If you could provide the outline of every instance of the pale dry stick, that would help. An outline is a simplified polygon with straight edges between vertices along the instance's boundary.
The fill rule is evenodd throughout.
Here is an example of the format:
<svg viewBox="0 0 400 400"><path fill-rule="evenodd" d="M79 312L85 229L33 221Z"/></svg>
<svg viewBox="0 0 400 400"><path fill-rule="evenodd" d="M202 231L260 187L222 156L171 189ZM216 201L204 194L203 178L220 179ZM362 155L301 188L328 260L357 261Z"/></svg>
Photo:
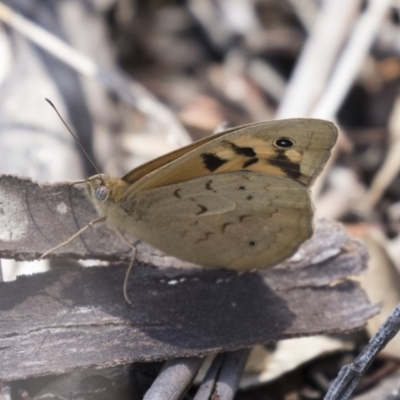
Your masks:
<svg viewBox="0 0 400 400"><path fill-rule="evenodd" d="M317 107L313 109L310 115L315 118L319 118L334 119L343 101L361 68L376 37L382 21L390 6L391 0L371 0L366 3L366 8L359 17L355 25L351 35L337 63L328 85L325 90Z"/></svg>
<svg viewBox="0 0 400 400"><path fill-rule="evenodd" d="M341 54L327 86L322 95L318 104L312 111L310 116L314 118L331 119L335 119L337 113L361 68L375 39L382 21L390 5L390 0L372 0L367 2L367 6L356 22L349 39ZM312 191L314 195L320 192L323 181L323 176L316 181ZM332 156L328 163L332 163L335 160ZM325 171L329 170L326 167Z"/></svg>
<svg viewBox="0 0 400 400"><path fill-rule="evenodd" d="M323 3L314 27L298 61L287 88L282 102L275 118L302 117L308 117L312 116L314 108L323 94L339 53L348 36L361 4L361 0L328 0ZM328 162L328 166L318 178L312 188L312 193L315 201L320 192L328 170L335 158L334 153Z"/></svg>
<svg viewBox="0 0 400 400"><path fill-rule="evenodd" d="M23 17L0 1L0 20L7 24L34 43L47 51L52 55L86 77L97 80L109 90L115 93L122 99L153 119L157 119L166 129L172 142L178 146L182 146L191 142L190 136L179 122L170 111L162 104L145 88L140 84L120 71L110 70L97 65L92 59L84 55L36 24Z"/></svg>
<svg viewBox="0 0 400 400"><path fill-rule="evenodd" d="M273 68L270 64L259 58L251 60L248 66L248 73L251 78L255 81L262 90L277 101L281 101L284 95L285 89L285 82L283 78L276 69Z"/></svg>
<svg viewBox="0 0 400 400"><path fill-rule="evenodd" d="M400 169L400 138L396 138L389 146L389 151L385 158L383 165L379 169L375 175L372 182L368 192L365 198L365 206L369 209L373 208L380 199L382 195L386 189L391 183L397 175Z"/></svg>
<svg viewBox="0 0 400 400"><path fill-rule="evenodd" d="M361 0L326 0L323 4L314 27L297 63L286 90L284 98L277 112L276 119L295 117L310 117L312 111L324 90L326 83L335 63L337 56L345 41L361 4Z"/></svg>
<svg viewBox="0 0 400 400"><path fill-rule="evenodd" d="M166 399L171 400L180 400L195 377L203 362L203 358L193 357L189 358L178 358L173 360L167 361L162 370L150 388L146 393L143 400L162 400Z"/></svg>
<svg viewBox="0 0 400 400"><path fill-rule="evenodd" d="M213 45L215 47L222 52L226 50L233 35L238 34L242 36L256 35L260 25L256 9L252 2L247 1L203 0L189 0L187 3L187 8L192 15L203 28Z"/></svg>
<svg viewBox="0 0 400 400"><path fill-rule="evenodd" d="M369 209L373 208L380 199L386 189L396 176L400 169L400 156L399 158L400 150L400 97L398 97L392 111L389 126L391 141L388 152L385 158L384 162L375 175L365 199L365 206Z"/></svg>
<svg viewBox="0 0 400 400"><path fill-rule="evenodd" d="M234 49L227 54L224 63L224 76L223 83L221 88L226 96L230 99L241 104L246 111L256 120L261 120L270 119L271 116L269 110L261 93L257 93L251 90L247 83L246 71L247 67L247 57L245 53L240 50Z"/></svg>
<svg viewBox="0 0 400 400"><path fill-rule="evenodd" d="M362 65L377 34L382 20L390 4L390 0L371 0L356 22L347 44L344 49L338 61L330 79L322 95L318 104L312 111L310 116L314 118L321 118L334 120L337 113L357 75L360 70ZM315 198L320 191L324 180L322 175L317 180L312 190ZM328 163L333 163L335 157L331 157ZM329 170L326 167L325 171Z"/></svg>

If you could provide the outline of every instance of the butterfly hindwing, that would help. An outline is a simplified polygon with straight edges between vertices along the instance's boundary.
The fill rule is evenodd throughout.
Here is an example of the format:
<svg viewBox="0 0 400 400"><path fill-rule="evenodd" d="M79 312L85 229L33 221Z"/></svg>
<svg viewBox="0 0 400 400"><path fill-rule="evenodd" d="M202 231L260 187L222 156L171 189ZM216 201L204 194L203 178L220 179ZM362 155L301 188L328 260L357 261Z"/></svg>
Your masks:
<svg viewBox="0 0 400 400"><path fill-rule="evenodd" d="M125 201L121 205L132 219L131 223L125 227L129 232L167 253L204 266L229 268L241 271L268 267L281 261L293 254L300 244L312 235L312 206L307 189L301 184L282 177L266 176L261 173L244 172L224 173L194 179L190 181L143 191L137 194L134 202Z"/></svg>

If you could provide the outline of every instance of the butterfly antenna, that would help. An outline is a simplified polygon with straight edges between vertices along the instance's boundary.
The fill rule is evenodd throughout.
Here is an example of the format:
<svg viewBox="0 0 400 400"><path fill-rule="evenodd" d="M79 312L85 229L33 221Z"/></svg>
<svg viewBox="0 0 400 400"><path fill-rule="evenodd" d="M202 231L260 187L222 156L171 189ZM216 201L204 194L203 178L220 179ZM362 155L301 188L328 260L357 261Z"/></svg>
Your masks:
<svg viewBox="0 0 400 400"><path fill-rule="evenodd" d="M45 99L50 105L54 110L62 122L74 139L80 148L91 164L99 176L100 177L101 175L98 169L93 161L85 149L76 136L67 124L55 106L49 99L45 98Z"/></svg>

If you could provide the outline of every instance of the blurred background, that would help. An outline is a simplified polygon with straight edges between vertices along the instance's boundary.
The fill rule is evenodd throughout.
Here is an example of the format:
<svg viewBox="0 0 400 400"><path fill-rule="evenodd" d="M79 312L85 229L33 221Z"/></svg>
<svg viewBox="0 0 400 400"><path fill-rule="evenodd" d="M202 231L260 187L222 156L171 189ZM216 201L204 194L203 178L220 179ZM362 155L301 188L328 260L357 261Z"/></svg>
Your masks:
<svg viewBox="0 0 400 400"><path fill-rule="evenodd" d="M224 128L247 123L292 117L321 118L335 121L341 129L341 135L329 165L313 189L317 216L341 221L350 233L364 241L370 254L368 274L360 278L372 303L382 303L382 313L372 321L366 332L344 338L312 338L278 344L273 350L259 347L250 360L241 386L248 389L237 395L237 399L321 399L329 384L330 373L352 358L400 300L400 0L147 0L2 0L0 4L0 173L25 176L40 182L55 182L81 178L96 173L45 99L49 98L54 103L99 169L106 174L119 176L146 161ZM372 391L399 374L400 338L394 338L359 389L358 399L382 398ZM2 261L3 279L9 280L22 271L33 271L33 263L22 266L10 261Z"/></svg>

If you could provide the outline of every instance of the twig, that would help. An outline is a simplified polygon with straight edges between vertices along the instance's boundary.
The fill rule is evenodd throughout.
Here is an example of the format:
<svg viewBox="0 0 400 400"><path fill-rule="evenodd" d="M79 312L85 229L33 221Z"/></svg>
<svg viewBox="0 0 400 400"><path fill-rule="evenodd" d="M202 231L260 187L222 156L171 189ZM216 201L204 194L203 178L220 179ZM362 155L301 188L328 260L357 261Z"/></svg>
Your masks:
<svg viewBox="0 0 400 400"><path fill-rule="evenodd" d="M248 72L249 76L255 81L264 92L273 98L277 101L280 101L283 97L285 89L285 83L283 78L281 74L268 63L260 58L256 58L249 61Z"/></svg>
<svg viewBox="0 0 400 400"><path fill-rule="evenodd" d="M225 353L219 353L214 359L205 376L202 383L199 388L193 400L206 400L210 399L212 393L215 387L215 385L225 357Z"/></svg>
<svg viewBox="0 0 400 400"><path fill-rule="evenodd" d="M391 4L391 0L372 0L366 3L367 7L360 16L354 28L351 36L337 63L337 65L328 85L318 105L312 113L312 117L332 119L336 114L351 86L363 63L372 44L375 39L382 20Z"/></svg>
<svg viewBox="0 0 400 400"><path fill-rule="evenodd" d="M185 392L197 373L203 361L202 358L193 357L191 358L178 358L167 362L153 384L144 396L144 400L161 400L165 399L174 400L179 400Z"/></svg>
<svg viewBox="0 0 400 400"><path fill-rule="evenodd" d="M332 0L324 2L310 37L306 44L298 61L289 83L283 100L276 115L277 119L292 117L308 117L321 95L324 89L339 52L346 38L361 3L360 0Z"/></svg>
<svg viewBox="0 0 400 400"><path fill-rule="evenodd" d="M183 127L170 111L170 110L161 103L142 85L120 71L107 69L98 65L90 58L84 55L47 31L41 27L23 17L15 12L4 4L0 2L0 20L7 24L31 41L41 47L60 60L86 77L97 80L109 90L117 95L126 102L152 118L160 121L175 144L181 146L191 142L189 135Z"/></svg>
<svg viewBox="0 0 400 400"><path fill-rule="evenodd" d="M244 349L231 352L225 354L225 359L223 364L211 398L216 398L222 400L232 400L238 388L241 377L247 360L250 353L250 349Z"/></svg>
<svg viewBox="0 0 400 400"><path fill-rule="evenodd" d="M382 165L377 172L374 177L365 199L365 205L371 210L378 202L387 188L392 182L397 175L399 171L400 167L400 160L399 156L400 152L400 138L396 138L389 146L389 150L386 156Z"/></svg>
<svg viewBox="0 0 400 400"><path fill-rule="evenodd" d="M392 182L396 176L400 168L400 160L399 156L400 148L400 119L399 115L400 109L400 97L398 97L393 107L389 123L390 142L390 146L388 147L388 151L383 163L375 174L365 199L365 206L370 209L374 207L381 198L381 197L387 188Z"/></svg>
<svg viewBox="0 0 400 400"><path fill-rule="evenodd" d="M338 376L331 386L331 387L323 400L344 400L349 399L354 390L357 386L361 378L376 356L397 333L400 329L400 302L391 314L377 332L371 339L360 355L349 365L344 366L340 371Z"/></svg>

